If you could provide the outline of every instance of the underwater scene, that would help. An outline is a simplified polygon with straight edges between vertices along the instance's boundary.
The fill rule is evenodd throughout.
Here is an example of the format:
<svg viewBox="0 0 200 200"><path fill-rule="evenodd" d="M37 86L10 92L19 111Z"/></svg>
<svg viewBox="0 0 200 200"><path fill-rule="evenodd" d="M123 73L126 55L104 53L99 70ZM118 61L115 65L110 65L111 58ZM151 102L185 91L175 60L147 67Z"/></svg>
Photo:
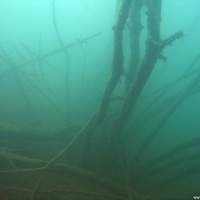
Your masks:
<svg viewBox="0 0 200 200"><path fill-rule="evenodd" d="M200 32L200 0L0 0L0 166L0 200L157 200L200 199L200 44L199 40Z"/></svg>

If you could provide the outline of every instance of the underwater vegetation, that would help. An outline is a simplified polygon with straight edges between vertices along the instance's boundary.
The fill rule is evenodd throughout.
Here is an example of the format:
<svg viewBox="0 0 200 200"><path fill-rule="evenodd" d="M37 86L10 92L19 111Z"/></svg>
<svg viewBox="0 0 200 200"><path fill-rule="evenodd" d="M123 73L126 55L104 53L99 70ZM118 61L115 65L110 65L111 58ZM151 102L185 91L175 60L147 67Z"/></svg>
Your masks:
<svg viewBox="0 0 200 200"><path fill-rule="evenodd" d="M200 57L198 40L195 36L199 30L199 17L195 15L193 24L189 24L189 31L181 30L182 25L176 24L173 11L174 1L150 0L133 0L109 1L116 5L111 24L107 22L110 29L109 36L105 36L104 30L98 30L93 32L92 23L95 19L90 15L95 15L92 5L95 1L90 1L86 3L75 1L69 1L68 5L60 1L44 1L45 7L50 13L44 23L43 31L47 31L44 38L39 30L39 37L35 43L33 35L24 41L16 37L12 28L11 32L16 38L18 45L14 42L9 44L9 31L0 32L0 38L2 42L0 49L0 109L0 200L60 200L69 199L75 200L94 199L103 200L110 199L123 200L192 199L200 195L200 135L199 121L200 117L199 95L200 87ZM87 25L78 20L78 27L91 33L87 35L70 35L69 32L78 29L74 18L70 18L70 26L66 13L76 13L77 17L83 5L87 11L84 16L89 16ZM170 17L175 21L165 22L166 16ZM180 1L180 13L184 2L188 5L187 1ZM27 29L36 30L36 25L32 24L33 28L28 25ZM74 4L77 10L71 11L70 5ZM95 27L101 27L101 23L95 22ZM11 10L10 5L21 2L16 1L7 5ZM47 25L47 20L51 21L51 27ZM21 29L19 35L27 30ZM113 13L108 11L109 17ZM62 9L66 15L62 15ZM40 11L37 6L39 17Z"/></svg>

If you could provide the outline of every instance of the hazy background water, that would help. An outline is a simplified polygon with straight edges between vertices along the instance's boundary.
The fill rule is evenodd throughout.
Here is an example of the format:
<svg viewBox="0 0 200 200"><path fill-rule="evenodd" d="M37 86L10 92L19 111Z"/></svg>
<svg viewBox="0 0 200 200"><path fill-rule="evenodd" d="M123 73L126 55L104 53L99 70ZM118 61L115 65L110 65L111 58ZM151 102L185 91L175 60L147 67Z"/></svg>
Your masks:
<svg viewBox="0 0 200 200"><path fill-rule="evenodd" d="M119 2L115 0L73 0L60 0L55 1L57 21L62 38L65 44L75 41L79 38L85 37L97 32L101 32L101 35L82 45L76 46L69 50L70 64L70 75L69 79L70 99L72 118L76 120L85 120L93 113L101 98L105 84L109 74L112 58L112 47L113 33L112 28L114 24ZM14 59L17 64L23 63L24 59L31 60L33 56L28 53L26 49L23 48L22 43L29 48L35 53L41 55L54 49L59 47L53 24L52 13L52 1L44 0L40 1L10 0L8 1L2 0L0 16L1 20L1 28L0 33L1 47ZM170 48L166 48L165 54L168 59L167 63L159 62L153 74L148 88L156 87L176 79L179 74L183 71L199 52L198 41L199 29L199 0L194 0L190 1L184 0L169 1L163 1L162 18L161 26L162 38L165 38L178 30L182 30L186 36L182 40L178 41ZM44 83L36 80L36 73L42 68L44 72L46 81L52 91L47 91L49 95L53 94L52 97L61 109L64 105L64 95L65 91L64 82L64 73L63 55L61 53L50 58L55 67L54 68L44 65L40 66L36 65L29 67L18 72L19 76L27 76L39 87L44 87ZM1 78L1 87L4 92L1 96L2 101L1 106L4 111L8 105L12 104L14 108L22 102L16 98L11 97L18 95L13 85L12 78L9 74ZM35 108L33 112L38 112L38 108L52 110L47 107L47 103L41 97L27 82L23 82L25 88L29 99ZM9 112L5 111L4 118L12 119L13 110ZM45 119L45 110L41 111L39 118ZM7 67L2 63L1 72ZM53 121L54 110L47 117L51 116ZM146 36L144 29L142 42ZM129 49L128 44L123 48ZM18 109L19 115L23 115ZM144 18L144 24L146 23Z"/></svg>

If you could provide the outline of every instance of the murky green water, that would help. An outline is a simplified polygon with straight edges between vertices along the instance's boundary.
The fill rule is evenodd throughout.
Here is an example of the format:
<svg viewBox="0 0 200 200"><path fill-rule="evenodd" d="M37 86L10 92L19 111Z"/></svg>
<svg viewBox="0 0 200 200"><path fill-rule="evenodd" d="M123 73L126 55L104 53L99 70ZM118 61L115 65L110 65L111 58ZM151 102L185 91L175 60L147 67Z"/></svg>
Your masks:
<svg viewBox="0 0 200 200"><path fill-rule="evenodd" d="M145 1L141 0L141 8L129 8L123 13L121 1L115 0L6 0L1 0L0 5L0 153L0 199L6 200L17 199L153 199L197 199L200 194L200 159L200 127L199 123L200 115L200 48L199 43L200 25L199 0L163 0L161 5L160 30L160 36L157 37L148 28L148 16L159 16L157 4L160 0ZM159 17L150 19L150 25L154 25ZM140 10L140 14L136 17L130 17ZM111 79L119 72L121 77ZM118 63L123 72L116 70ZM118 27L119 18L124 25ZM135 69L130 73L129 68L134 65ZM151 50L146 55L148 44ZM133 78L127 86L129 76ZM120 47L122 41L122 52L118 51ZM133 1L134 6L140 1ZM127 100L132 90L133 95ZM116 83L109 85L115 79ZM123 0L124 4L130 0ZM177 33L174 38L170 37ZM164 42L169 45L163 46ZM133 45L131 50L131 41Z"/></svg>

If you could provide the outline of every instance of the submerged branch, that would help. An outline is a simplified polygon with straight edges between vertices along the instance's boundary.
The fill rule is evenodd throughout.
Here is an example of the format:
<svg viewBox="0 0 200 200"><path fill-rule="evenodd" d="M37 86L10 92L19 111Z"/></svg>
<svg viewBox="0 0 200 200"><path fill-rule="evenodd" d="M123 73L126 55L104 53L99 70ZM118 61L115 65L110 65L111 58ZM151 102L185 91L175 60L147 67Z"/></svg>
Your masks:
<svg viewBox="0 0 200 200"><path fill-rule="evenodd" d="M150 76L152 71L155 66L157 61L160 57L161 52L163 48L170 44L175 40L178 39L183 36L182 32L178 32L173 35L162 42L160 42L160 29L161 9L162 1L160 0L153 0L148 2L147 6L148 10L148 34L146 47L145 52L145 54L138 68L138 70L134 78L134 79L124 103L119 120L118 125L119 123L119 130L121 130L124 126L131 115L131 112L137 101Z"/></svg>
<svg viewBox="0 0 200 200"><path fill-rule="evenodd" d="M67 116L65 116L68 121L70 121L70 103L70 98L71 100L70 93L70 86L69 82L70 74L70 61L69 54L67 49L66 47L63 51L65 58L65 115ZM56 33L57 39L61 48L64 47L64 42L62 38L58 27L56 15L55 0L53 0L52 4L52 8L53 22L54 28Z"/></svg>
<svg viewBox="0 0 200 200"><path fill-rule="evenodd" d="M136 153L136 155L133 161L135 164L136 166L136 163L139 164L138 162L147 149L151 144L155 138L159 133L162 128L163 128L170 118L175 112L184 102L194 91L198 86L200 83L200 71L193 80L189 83L187 87L183 92L177 99L174 103L168 110L166 114L160 120L151 132L150 134L141 145L139 149Z"/></svg>
<svg viewBox="0 0 200 200"><path fill-rule="evenodd" d="M47 170L47 172L58 172L64 174L68 174L73 175L77 177L81 177L90 181L94 184L101 186L101 187L106 189L113 194L119 196L126 198L127 198L126 190L122 187L115 183L107 179L97 175L95 173L66 164L59 163L55 163L55 165L51 166L47 169L43 167L39 167L23 169L7 170L0 170L0 175L7 174L27 173L31 173L41 171L41 172ZM7 152L6 155L14 161L21 162L25 164L26 165L28 164L34 166L42 166L47 165L48 161L30 158L12 153ZM133 196L139 198L137 199L142 199L140 195L136 192L132 190L131 193L132 191ZM41 179L38 179L38 183L39 181ZM39 191L35 191L36 193ZM0 155L1 157L1 152Z"/></svg>
<svg viewBox="0 0 200 200"><path fill-rule="evenodd" d="M94 38L100 35L101 33L99 32L94 34L79 40L79 41L72 42L66 45L64 45L64 46L51 51L50 52L43 55L39 57L38 57L35 59L28 62L27 62L20 67L19 70L22 70L30 65L34 64L38 62L40 62L52 56L64 51L66 49L71 48L76 45L79 45L88 41L89 40Z"/></svg>

